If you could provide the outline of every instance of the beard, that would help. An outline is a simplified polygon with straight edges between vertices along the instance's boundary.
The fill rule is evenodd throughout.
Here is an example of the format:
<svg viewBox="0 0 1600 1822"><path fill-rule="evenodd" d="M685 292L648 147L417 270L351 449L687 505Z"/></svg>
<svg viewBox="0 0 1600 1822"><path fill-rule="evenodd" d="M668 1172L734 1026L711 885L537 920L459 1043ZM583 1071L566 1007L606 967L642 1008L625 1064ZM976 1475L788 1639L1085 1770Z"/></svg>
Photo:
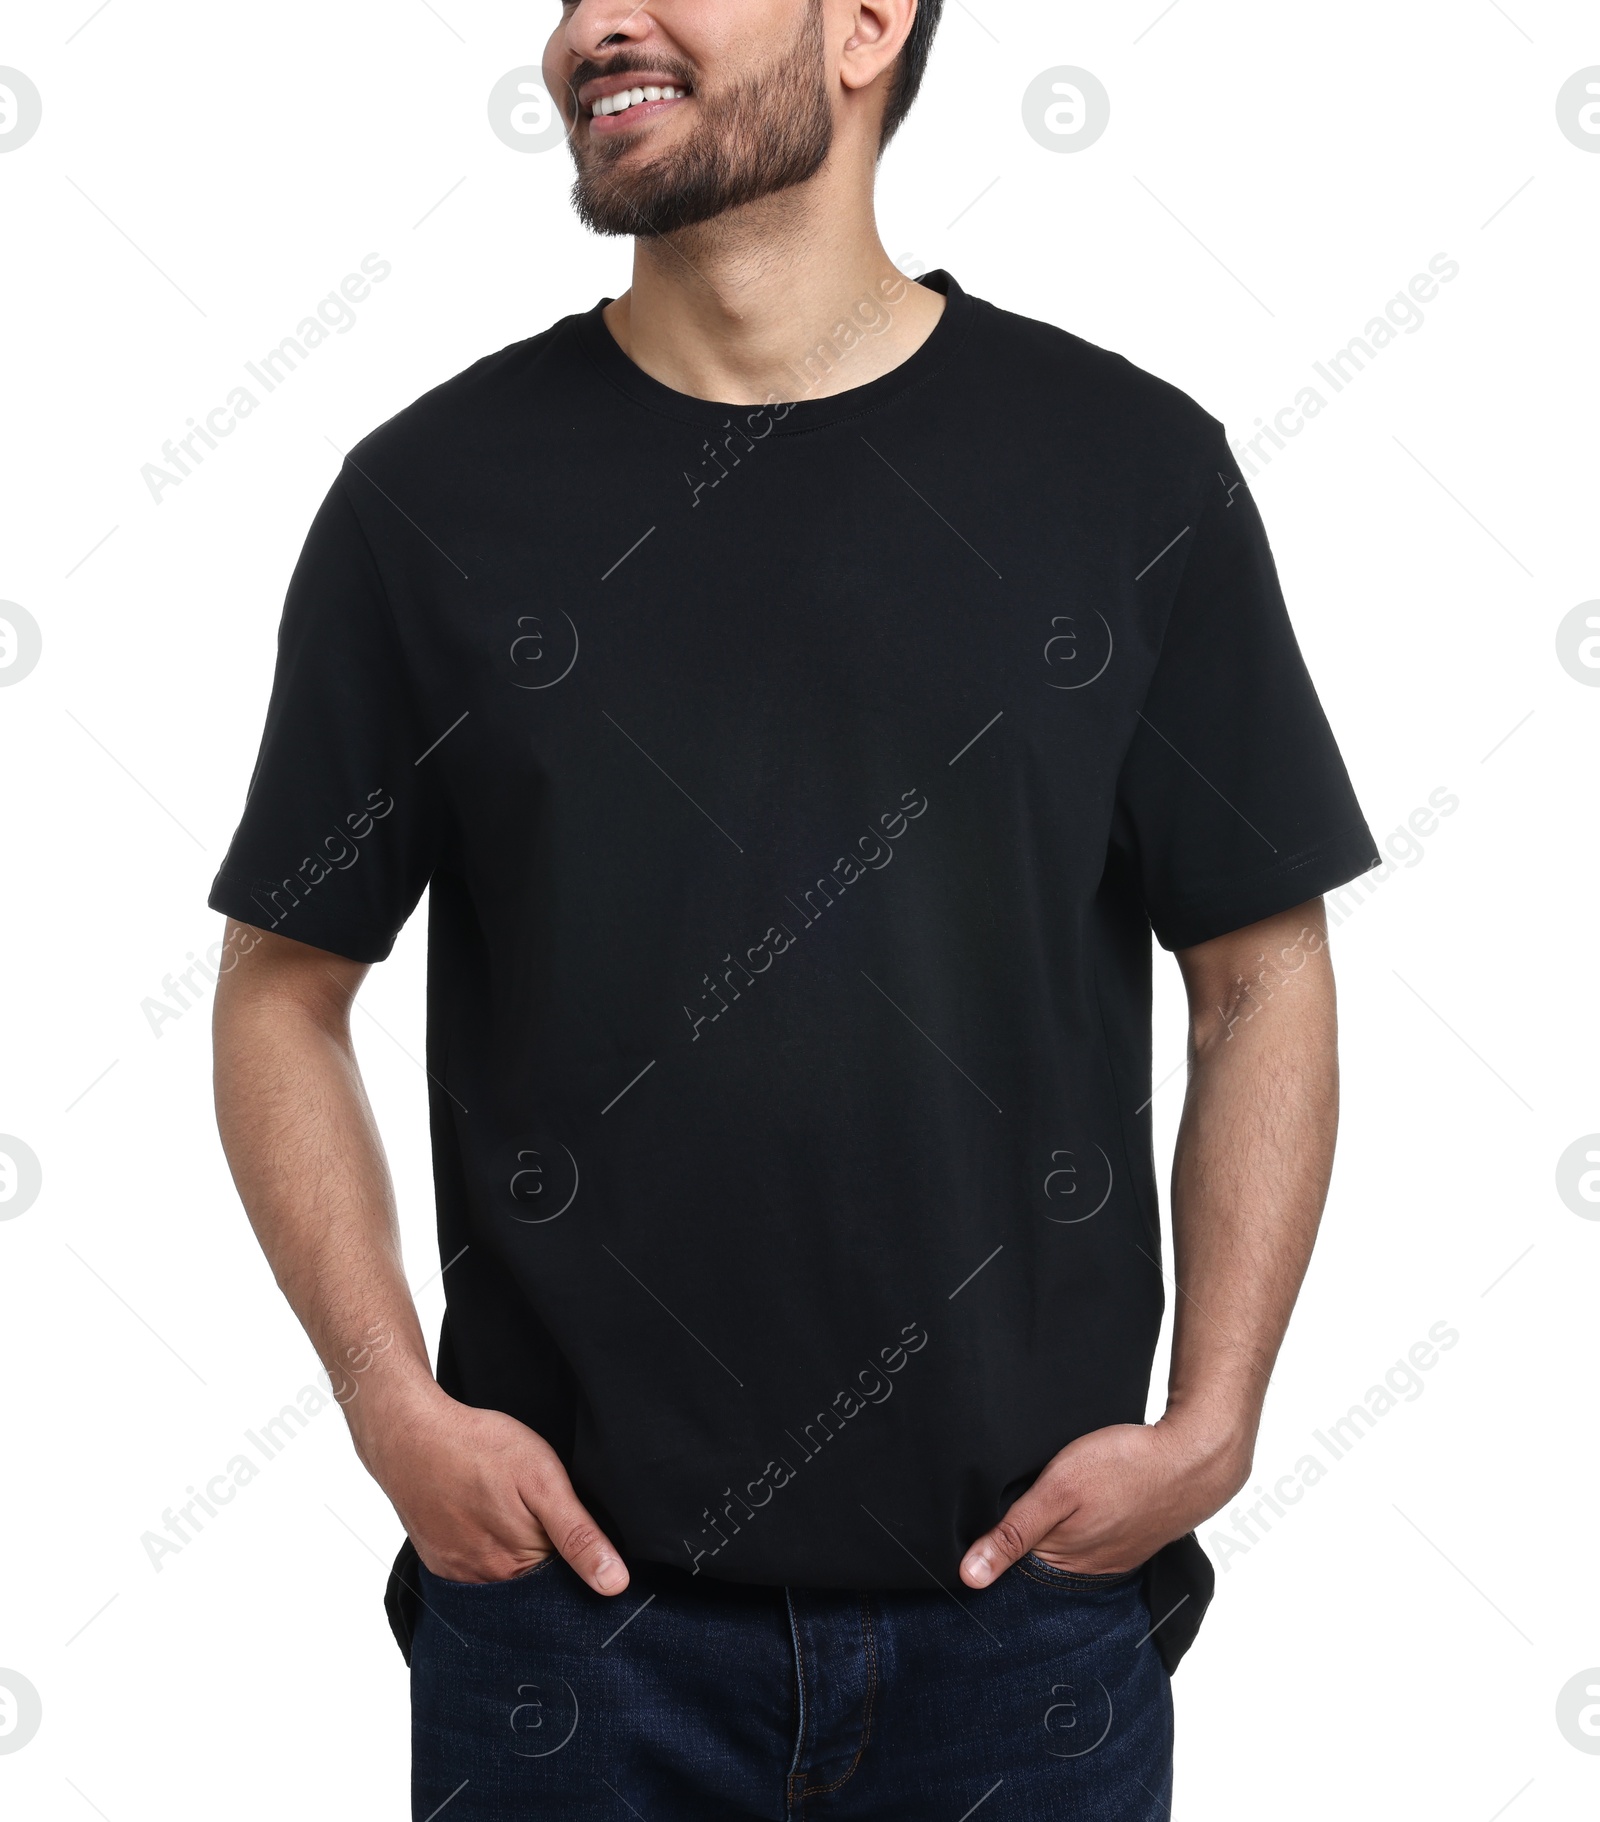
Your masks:
<svg viewBox="0 0 1600 1822"><path fill-rule="evenodd" d="M760 75L746 79L724 95L705 95L685 78L702 116L695 134L685 146L629 169L624 162L635 148L624 138L596 141L568 137L578 169L572 199L580 219L594 232L609 235L667 235L806 182L823 166L833 141L834 122L824 77L823 14L817 0L791 49ZM627 73L628 62L608 65L605 73Z"/></svg>

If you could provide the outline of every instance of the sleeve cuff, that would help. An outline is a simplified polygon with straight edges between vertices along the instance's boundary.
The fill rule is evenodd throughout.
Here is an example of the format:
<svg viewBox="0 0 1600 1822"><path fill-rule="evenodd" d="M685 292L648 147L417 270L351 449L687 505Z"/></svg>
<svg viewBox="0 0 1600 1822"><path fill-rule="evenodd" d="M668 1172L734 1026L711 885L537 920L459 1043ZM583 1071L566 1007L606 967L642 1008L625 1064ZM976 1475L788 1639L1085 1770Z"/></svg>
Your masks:
<svg viewBox="0 0 1600 1822"><path fill-rule="evenodd" d="M286 901L280 885L276 892L272 882L257 883L239 874L219 872L208 895L208 907L240 922L356 962L371 964L387 960L399 932L362 925L355 920L330 914L326 903L309 894L292 905Z"/></svg>
<svg viewBox="0 0 1600 1822"><path fill-rule="evenodd" d="M1177 904L1151 910L1152 924L1159 944L1169 951L1191 947L1256 923L1333 890L1380 864L1381 857L1364 819L1321 842L1282 859L1263 872L1198 893Z"/></svg>

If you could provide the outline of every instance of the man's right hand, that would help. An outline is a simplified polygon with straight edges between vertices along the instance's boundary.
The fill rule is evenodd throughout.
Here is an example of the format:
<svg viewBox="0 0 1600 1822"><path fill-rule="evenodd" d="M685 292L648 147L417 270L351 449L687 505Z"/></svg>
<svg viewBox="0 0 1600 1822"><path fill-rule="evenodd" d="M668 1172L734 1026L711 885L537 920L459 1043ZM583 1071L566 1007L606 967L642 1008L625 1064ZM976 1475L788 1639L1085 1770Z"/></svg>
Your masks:
<svg viewBox="0 0 1600 1822"><path fill-rule="evenodd" d="M391 1183L350 1037L350 1007L369 969L364 963L229 918L218 975L214 1018L218 1125L239 1192L278 1281L328 1369L359 1455L392 1501L426 1568L447 1580L506 1581L559 1553L590 1587L607 1596L625 1590L630 1579L618 1552L579 1501L558 1455L541 1436L506 1414L462 1405L438 1387L406 1278Z"/></svg>
<svg viewBox="0 0 1600 1822"><path fill-rule="evenodd" d="M379 1412L370 1398L364 1411L346 1407L360 1457L389 1497L426 1568L450 1581L487 1583L513 1579L557 1553L598 1593L615 1596L626 1588L630 1578L620 1555L576 1496L560 1457L540 1435L507 1414L460 1404L434 1384Z"/></svg>

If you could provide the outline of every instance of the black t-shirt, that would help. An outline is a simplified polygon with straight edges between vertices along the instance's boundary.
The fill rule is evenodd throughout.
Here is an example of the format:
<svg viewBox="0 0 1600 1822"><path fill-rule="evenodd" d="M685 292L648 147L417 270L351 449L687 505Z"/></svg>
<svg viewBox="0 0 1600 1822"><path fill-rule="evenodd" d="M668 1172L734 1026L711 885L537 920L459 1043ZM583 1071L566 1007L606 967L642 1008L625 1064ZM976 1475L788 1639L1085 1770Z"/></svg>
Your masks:
<svg viewBox="0 0 1600 1822"><path fill-rule="evenodd" d="M429 889L428 1050L440 1253L450 1264L437 1374L455 1397L516 1415L550 1440L623 1555L733 1581L889 1588L956 1584L959 1557L1071 1438L1143 1418L1164 1293L1149 1117L1151 933L1170 950L1237 929L1344 883L1378 858L1291 630L1262 526L1218 423L1178 390L1079 338L976 300L936 273L947 307L926 343L893 372L835 396L752 409L677 394L629 362L594 309L483 360L394 417L355 448L317 515L289 590L266 729L243 817L209 902L240 920L360 961L379 961Z"/></svg>

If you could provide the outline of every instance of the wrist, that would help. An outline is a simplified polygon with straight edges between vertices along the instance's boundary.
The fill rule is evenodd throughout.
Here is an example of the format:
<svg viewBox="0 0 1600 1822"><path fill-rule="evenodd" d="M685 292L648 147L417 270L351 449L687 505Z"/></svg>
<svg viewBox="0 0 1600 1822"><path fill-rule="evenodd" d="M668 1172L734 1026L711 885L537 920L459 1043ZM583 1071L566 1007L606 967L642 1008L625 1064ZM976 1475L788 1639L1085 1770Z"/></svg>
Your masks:
<svg viewBox="0 0 1600 1822"><path fill-rule="evenodd" d="M395 1438L424 1426L439 1408L452 1402L438 1385L426 1359L390 1358L358 1381L347 1382L347 1394L340 1399L358 1456L375 1476Z"/></svg>
<svg viewBox="0 0 1600 1822"><path fill-rule="evenodd" d="M1188 1400L1173 1396L1155 1428L1178 1447L1197 1470L1221 1483L1229 1482L1228 1495L1245 1483L1251 1471L1260 1410L1229 1400Z"/></svg>

